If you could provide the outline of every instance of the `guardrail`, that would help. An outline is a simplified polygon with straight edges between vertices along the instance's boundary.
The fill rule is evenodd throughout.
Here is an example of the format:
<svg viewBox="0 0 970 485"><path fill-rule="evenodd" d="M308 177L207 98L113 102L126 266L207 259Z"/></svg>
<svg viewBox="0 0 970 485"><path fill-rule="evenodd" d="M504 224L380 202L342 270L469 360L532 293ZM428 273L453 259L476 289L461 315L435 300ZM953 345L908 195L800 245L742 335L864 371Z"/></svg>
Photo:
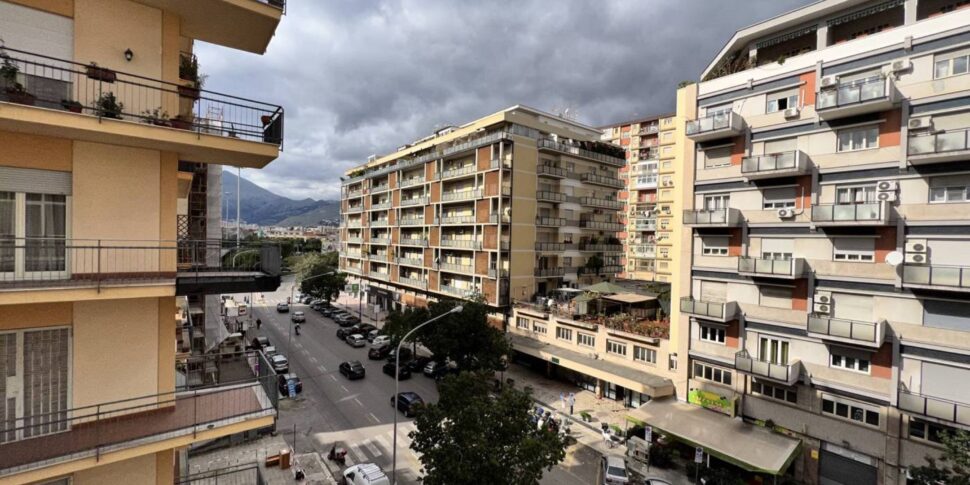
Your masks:
<svg viewBox="0 0 970 485"><path fill-rule="evenodd" d="M877 346L881 344L883 339L883 332L878 323L851 320L827 317L819 315L809 314L807 322L807 329L809 334L816 334L825 337L835 337Z"/></svg>
<svg viewBox="0 0 970 485"><path fill-rule="evenodd" d="M407 199L402 198L400 202L400 206L403 207L419 205L427 205L429 200L427 196L423 197L419 197L415 198Z"/></svg>
<svg viewBox="0 0 970 485"><path fill-rule="evenodd" d="M567 224L565 218L550 217L538 216L536 219L536 225L540 226L561 227Z"/></svg>
<svg viewBox="0 0 970 485"><path fill-rule="evenodd" d="M803 158L801 151L797 150L753 156L742 158L741 169L742 174L753 174L765 172L786 171L794 171L804 169Z"/></svg>
<svg viewBox="0 0 970 485"><path fill-rule="evenodd" d="M752 358L746 350L741 350L735 354L735 368L739 371L791 385L798 380L800 372L800 361L796 360L789 364L777 364Z"/></svg>
<svg viewBox="0 0 970 485"><path fill-rule="evenodd" d="M740 218L740 213L738 209L730 208L724 208L720 209L704 209L684 210L683 215L683 223L689 225L734 225L738 223Z"/></svg>
<svg viewBox="0 0 970 485"><path fill-rule="evenodd" d="M738 258L738 272L758 276L775 276L796 277L802 275L804 260L801 258L779 259L769 259L746 257L742 256Z"/></svg>
<svg viewBox="0 0 970 485"><path fill-rule="evenodd" d="M908 155L925 155L961 151L970 149L970 128L964 128L945 132L918 134L909 136L908 151Z"/></svg>
<svg viewBox="0 0 970 485"><path fill-rule="evenodd" d="M732 111L727 113L719 113L710 115L693 120L688 121L686 127L686 133L688 137L725 130L730 130L734 131L742 129L744 122L740 115Z"/></svg>
<svg viewBox="0 0 970 485"><path fill-rule="evenodd" d="M404 238L400 239L398 244L401 245L415 246L428 247L428 239L423 239Z"/></svg>
<svg viewBox="0 0 970 485"><path fill-rule="evenodd" d="M618 188L622 188L625 186L623 181L619 179L590 173L585 173L580 176L580 180L587 183L603 185Z"/></svg>
<svg viewBox="0 0 970 485"><path fill-rule="evenodd" d="M564 178L567 176L567 172L564 168L546 165L538 165L536 170L538 175L548 175L556 177Z"/></svg>
<svg viewBox="0 0 970 485"><path fill-rule="evenodd" d="M446 247L462 249L472 249L477 250L481 249L482 245L481 241L473 240L452 239L442 238L440 242L440 247Z"/></svg>
<svg viewBox="0 0 970 485"><path fill-rule="evenodd" d="M682 297L680 301L680 310L684 313L721 320L723 321L733 319L737 312L737 307L736 302L716 303L699 300L695 300L689 297Z"/></svg>
<svg viewBox="0 0 970 485"><path fill-rule="evenodd" d="M885 221L885 202L870 202L872 203L813 205L811 215L813 222L878 222Z"/></svg>

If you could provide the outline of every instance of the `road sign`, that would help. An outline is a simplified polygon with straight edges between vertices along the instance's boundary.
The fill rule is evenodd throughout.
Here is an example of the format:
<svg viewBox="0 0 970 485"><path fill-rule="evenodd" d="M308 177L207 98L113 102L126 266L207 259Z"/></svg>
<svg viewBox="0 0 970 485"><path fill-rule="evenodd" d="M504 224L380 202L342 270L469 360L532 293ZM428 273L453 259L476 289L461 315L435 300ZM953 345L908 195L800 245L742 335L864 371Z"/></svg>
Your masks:
<svg viewBox="0 0 970 485"><path fill-rule="evenodd" d="M694 461L697 465L703 463L704 453L704 451L702 447L696 447L695 452L695 456Z"/></svg>
<svg viewBox="0 0 970 485"><path fill-rule="evenodd" d="M359 287L360 286L356 283L355 283L351 285L351 293L355 293L354 294L358 293Z"/></svg>
<svg viewBox="0 0 970 485"><path fill-rule="evenodd" d="M645 440L648 444L652 442L652 426L646 426L645 429Z"/></svg>

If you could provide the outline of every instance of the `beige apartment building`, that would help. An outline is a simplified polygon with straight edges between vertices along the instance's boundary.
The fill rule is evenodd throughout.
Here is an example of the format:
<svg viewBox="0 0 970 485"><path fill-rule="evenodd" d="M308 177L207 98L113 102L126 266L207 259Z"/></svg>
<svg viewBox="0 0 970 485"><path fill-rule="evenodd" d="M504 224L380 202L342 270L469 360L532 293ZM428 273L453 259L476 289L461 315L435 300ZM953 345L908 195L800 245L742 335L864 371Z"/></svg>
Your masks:
<svg viewBox="0 0 970 485"><path fill-rule="evenodd" d="M967 134L970 129L970 12L962 2L933 0L854 1L824 0L739 30L711 62L701 81L678 92L678 116L686 119L686 143L677 164L692 172L681 215L685 228L683 271L691 277L674 284L675 320L689 326L689 401L708 408L702 418L728 430L743 418L745 431L727 442L703 441L710 451L756 473L790 473L810 483L905 484L907 467L925 464L924 456L940 452L940 432L970 428L970 258L970 151ZM766 439L785 438L757 459L747 460L745 451ZM655 412L646 421L663 421Z"/></svg>
<svg viewBox="0 0 970 485"><path fill-rule="evenodd" d="M501 315L513 300L527 301L561 287L591 284L620 273L622 246L615 233L623 230L619 215L624 206L617 196L624 185L617 172L625 163L622 149L600 141L600 130L523 106L514 106L464 125L446 128L350 171L343 183L341 268L367 284L369 302L385 310L426 305L430 299L480 296Z"/></svg>
<svg viewBox="0 0 970 485"><path fill-rule="evenodd" d="M275 384L253 378L233 385L190 388L177 376L177 356L190 352L187 341L188 301L225 291L269 290L279 285L279 248L252 249L247 268L229 267L235 250L204 238L219 231L217 200L213 225L207 213L211 173L218 174L218 163L261 169L277 157L282 143L283 108L201 90L193 45L195 39L259 54L264 52L283 14L282 1L228 0L185 2L158 0L0 0L0 35L3 39L0 102L0 483L113 484L172 484L185 466L185 449L194 443L275 425Z"/></svg>

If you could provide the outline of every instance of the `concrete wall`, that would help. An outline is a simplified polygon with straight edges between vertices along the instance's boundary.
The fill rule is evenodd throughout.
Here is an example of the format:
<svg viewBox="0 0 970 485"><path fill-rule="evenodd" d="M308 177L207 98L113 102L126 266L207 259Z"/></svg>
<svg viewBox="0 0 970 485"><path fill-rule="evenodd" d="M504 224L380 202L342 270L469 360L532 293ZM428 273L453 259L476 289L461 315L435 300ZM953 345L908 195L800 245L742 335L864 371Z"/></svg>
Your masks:
<svg viewBox="0 0 970 485"><path fill-rule="evenodd" d="M159 482L156 476L159 471L157 467L158 461L154 453L122 461L78 471L73 477L73 485L129 484L134 485L155 485ZM162 471L170 475L171 471Z"/></svg>

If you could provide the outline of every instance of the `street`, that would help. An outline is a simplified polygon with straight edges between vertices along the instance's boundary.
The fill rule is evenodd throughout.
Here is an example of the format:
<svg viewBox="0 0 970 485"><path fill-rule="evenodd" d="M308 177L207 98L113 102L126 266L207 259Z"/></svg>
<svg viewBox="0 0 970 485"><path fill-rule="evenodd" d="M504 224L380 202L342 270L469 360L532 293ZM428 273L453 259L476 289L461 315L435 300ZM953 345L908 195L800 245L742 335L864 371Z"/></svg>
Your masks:
<svg viewBox="0 0 970 485"><path fill-rule="evenodd" d="M291 312L301 310L305 312L307 322L301 326L301 335L290 334L290 314L276 312L276 304L289 298L292 279L286 278L279 290L253 302L253 319L262 319L261 335L266 336L289 361L290 369L302 379L303 391L297 399L280 399L278 430L299 454L312 449L324 456L335 443L348 449L348 466L353 463L375 463L390 473L392 458L393 409L390 402L394 387L394 380L380 370L385 360L369 360L366 355L370 345L357 349L336 338L335 333L339 326L302 304L291 305ZM542 484L596 484L600 453L584 446L574 445L567 450L567 457L561 464L545 474ZM402 483L416 483L421 466L417 456L409 447L408 433L415 429L413 421L398 413L398 480ZM427 402L435 402L438 397L435 381L416 372L410 379L401 381L400 390L417 392ZM349 360L359 360L366 369L366 378L354 381L349 380L338 373L338 364Z"/></svg>

